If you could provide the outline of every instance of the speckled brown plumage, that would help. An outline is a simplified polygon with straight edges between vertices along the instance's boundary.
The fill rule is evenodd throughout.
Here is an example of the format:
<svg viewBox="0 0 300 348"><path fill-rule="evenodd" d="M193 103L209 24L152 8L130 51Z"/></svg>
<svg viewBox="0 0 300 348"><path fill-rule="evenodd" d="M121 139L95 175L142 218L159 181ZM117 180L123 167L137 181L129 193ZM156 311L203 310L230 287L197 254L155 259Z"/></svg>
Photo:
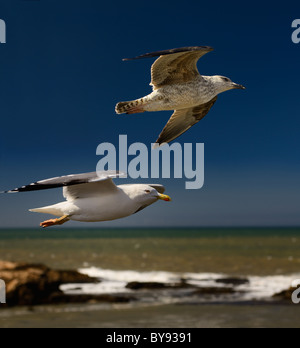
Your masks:
<svg viewBox="0 0 300 348"><path fill-rule="evenodd" d="M246 89L241 85L234 83L228 78L221 76L201 76L197 68L197 63L200 58L214 49L207 46L199 46L195 47L188 47L150 53L134 58L124 60L131 60L154 57L159 57L152 66L151 72L153 92L147 96L133 101L117 103L116 111L119 115L124 113L131 114L149 111L176 110L161 134L157 142L159 144L172 141L185 132L195 124L205 117L216 101L217 94L233 89Z"/></svg>

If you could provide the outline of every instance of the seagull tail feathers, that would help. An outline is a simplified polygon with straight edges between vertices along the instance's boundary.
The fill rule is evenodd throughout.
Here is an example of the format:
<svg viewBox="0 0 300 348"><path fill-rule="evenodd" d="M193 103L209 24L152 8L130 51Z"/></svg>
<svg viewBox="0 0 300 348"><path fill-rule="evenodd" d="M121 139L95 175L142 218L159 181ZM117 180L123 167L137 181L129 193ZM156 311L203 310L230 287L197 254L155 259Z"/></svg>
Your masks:
<svg viewBox="0 0 300 348"><path fill-rule="evenodd" d="M49 207L44 207L32 209L28 210L31 212L38 213L48 214L56 216L63 216L64 214L64 212L56 206L47 206Z"/></svg>
<svg viewBox="0 0 300 348"><path fill-rule="evenodd" d="M117 104L115 110L117 114L132 114L141 113L145 112L144 108L145 102L145 98L142 98L137 100L126 102L121 102Z"/></svg>

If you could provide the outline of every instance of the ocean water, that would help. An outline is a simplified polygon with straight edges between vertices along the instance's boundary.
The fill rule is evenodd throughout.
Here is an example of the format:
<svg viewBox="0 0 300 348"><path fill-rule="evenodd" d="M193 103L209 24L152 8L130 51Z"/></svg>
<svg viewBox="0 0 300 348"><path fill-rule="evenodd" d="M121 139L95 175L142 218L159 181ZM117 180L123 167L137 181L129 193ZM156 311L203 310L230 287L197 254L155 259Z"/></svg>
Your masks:
<svg viewBox="0 0 300 348"><path fill-rule="evenodd" d="M227 277L247 277L250 283L239 286L237 294L218 297L196 297L191 295L191 290L148 292L140 292L139 300L129 304L117 305L100 304L94 305L42 306L34 309L18 308L0 311L0 327L169 327L300 327L299 306L289 303L280 305L267 302L271 296L290 287L293 280L300 278L300 229L181 229L61 229L49 230L0 230L0 259L6 260L42 263L57 269L75 269L100 279L102 283L89 285L68 284L61 288L67 293L118 294L129 294L133 291L126 288L127 283L134 281L171 283L180 282L183 278L187 283L203 287L217 286L216 279Z"/></svg>

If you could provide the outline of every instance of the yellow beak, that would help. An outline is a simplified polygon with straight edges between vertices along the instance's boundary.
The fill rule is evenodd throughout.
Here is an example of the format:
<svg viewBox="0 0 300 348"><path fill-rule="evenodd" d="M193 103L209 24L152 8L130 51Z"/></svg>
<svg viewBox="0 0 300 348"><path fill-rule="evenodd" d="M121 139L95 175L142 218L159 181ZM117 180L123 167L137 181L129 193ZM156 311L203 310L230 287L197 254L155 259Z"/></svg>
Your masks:
<svg viewBox="0 0 300 348"><path fill-rule="evenodd" d="M173 200L167 195L159 194L159 199L162 200L169 202Z"/></svg>

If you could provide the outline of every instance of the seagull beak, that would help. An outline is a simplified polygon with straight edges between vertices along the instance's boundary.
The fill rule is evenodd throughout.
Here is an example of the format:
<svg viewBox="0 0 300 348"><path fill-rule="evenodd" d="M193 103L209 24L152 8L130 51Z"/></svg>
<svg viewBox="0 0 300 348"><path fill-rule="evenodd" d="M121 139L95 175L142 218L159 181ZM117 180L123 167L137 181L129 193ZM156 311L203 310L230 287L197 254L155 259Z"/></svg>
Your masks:
<svg viewBox="0 0 300 348"><path fill-rule="evenodd" d="M233 83L233 89L240 89L244 90L247 88L243 86L244 85Z"/></svg>
<svg viewBox="0 0 300 348"><path fill-rule="evenodd" d="M169 202L173 200L167 195L159 194L158 199Z"/></svg>

